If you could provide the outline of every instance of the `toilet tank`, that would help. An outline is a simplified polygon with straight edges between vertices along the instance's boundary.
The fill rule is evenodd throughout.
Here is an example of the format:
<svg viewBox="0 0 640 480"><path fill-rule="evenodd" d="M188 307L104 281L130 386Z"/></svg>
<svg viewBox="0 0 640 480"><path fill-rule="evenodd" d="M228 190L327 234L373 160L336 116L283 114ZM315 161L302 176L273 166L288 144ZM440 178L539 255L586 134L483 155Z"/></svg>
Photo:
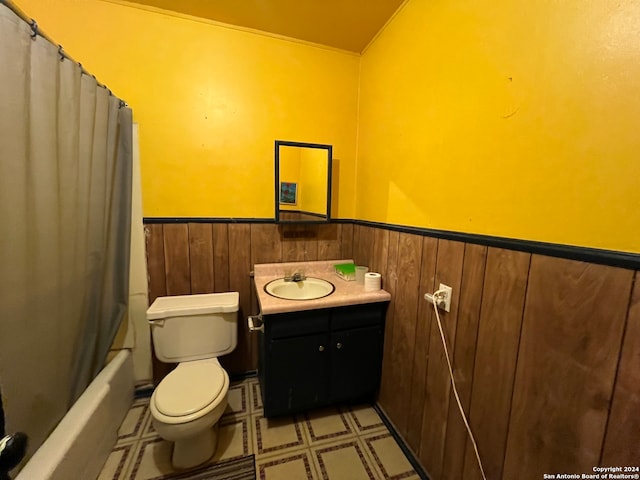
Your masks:
<svg viewBox="0 0 640 480"><path fill-rule="evenodd" d="M239 305L239 292L157 297L147 311L147 319L151 326L155 355L160 361L173 363L217 357L229 353L234 350L237 344L237 320Z"/></svg>

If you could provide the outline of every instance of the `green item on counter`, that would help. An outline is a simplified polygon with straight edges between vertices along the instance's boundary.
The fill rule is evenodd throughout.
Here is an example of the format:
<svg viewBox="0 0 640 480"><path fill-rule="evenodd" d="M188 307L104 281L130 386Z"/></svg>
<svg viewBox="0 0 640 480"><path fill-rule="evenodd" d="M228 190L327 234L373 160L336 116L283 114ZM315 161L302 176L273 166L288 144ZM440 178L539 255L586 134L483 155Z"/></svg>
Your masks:
<svg viewBox="0 0 640 480"><path fill-rule="evenodd" d="M338 264L334 265L335 270L336 274L345 280L350 281L355 280L355 264L351 263L347 263L343 264Z"/></svg>

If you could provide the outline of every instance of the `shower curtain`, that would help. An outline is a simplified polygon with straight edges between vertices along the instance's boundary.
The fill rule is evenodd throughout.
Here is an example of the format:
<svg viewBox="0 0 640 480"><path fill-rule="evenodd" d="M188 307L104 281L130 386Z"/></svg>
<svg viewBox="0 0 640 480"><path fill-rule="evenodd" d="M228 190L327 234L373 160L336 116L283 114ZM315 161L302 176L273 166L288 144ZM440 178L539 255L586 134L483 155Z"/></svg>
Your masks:
<svg viewBox="0 0 640 480"><path fill-rule="evenodd" d="M34 35L30 26L2 3L0 10L0 386L7 432L23 431L30 436L30 453L39 446L102 367L127 306L128 290L131 186L131 110L73 61L61 55L59 48L40 35Z"/></svg>

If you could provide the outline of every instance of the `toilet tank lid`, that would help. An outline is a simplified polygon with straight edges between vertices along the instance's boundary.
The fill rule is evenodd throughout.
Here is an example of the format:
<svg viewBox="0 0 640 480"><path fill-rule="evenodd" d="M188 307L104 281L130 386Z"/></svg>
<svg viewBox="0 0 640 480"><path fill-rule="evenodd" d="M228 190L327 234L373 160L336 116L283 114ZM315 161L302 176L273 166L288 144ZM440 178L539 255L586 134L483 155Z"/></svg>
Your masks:
<svg viewBox="0 0 640 480"><path fill-rule="evenodd" d="M148 309L146 314L147 320L156 320L170 317L216 313L226 313L238 311L239 305L239 292L227 292L223 293L201 294L157 297Z"/></svg>

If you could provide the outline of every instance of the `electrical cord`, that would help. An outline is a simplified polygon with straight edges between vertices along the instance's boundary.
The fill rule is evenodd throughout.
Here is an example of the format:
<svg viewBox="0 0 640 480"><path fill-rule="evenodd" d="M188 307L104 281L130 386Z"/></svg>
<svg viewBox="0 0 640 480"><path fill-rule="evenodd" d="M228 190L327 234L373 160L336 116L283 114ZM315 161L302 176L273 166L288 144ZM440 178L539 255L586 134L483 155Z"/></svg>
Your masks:
<svg viewBox="0 0 640 480"><path fill-rule="evenodd" d="M444 350L454 395L461 415L467 430L470 439L472 443L477 460L483 480L487 480L484 471L475 439L461 403L457 389L446 341L441 321L438 310L438 301L445 294L445 290L438 290L433 293L433 305L437 321L437 323Z"/></svg>

